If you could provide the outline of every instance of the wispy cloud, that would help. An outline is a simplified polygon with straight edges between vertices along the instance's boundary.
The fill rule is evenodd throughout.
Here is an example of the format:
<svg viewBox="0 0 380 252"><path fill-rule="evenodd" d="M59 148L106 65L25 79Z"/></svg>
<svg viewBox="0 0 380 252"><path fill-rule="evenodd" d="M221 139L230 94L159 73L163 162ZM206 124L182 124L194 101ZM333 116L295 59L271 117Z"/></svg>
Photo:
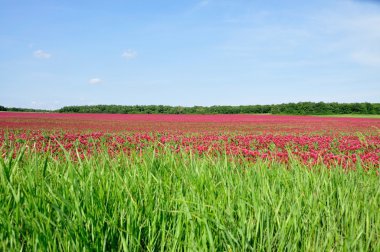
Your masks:
<svg viewBox="0 0 380 252"><path fill-rule="evenodd" d="M375 24L380 24L380 14L367 6L358 4L361 1L353 1L348 7L346 13L331 13L322 19L325 20L329 20L325 25L328 34L335 34L335 39L334 43L331 43L336 51L339 51L355 62L364 66L380 66L380 53L379 49L380 39L380 26Z"/></svg>
<svg viewBox="0 0 380 252"><path fill-rule="evenodd" d="M210 5L212 0L199 0L199 1L192 5L193 6L184 13L188 15L189 15L193 14L198 11Z"/></svg>
<svg viewBox="0 0 380 252"><path fill-rule="evenodd" d="M198 7L202 7L207 5L211 2L208 0L203 0L198 3Z"/></svg>
<svg viewBox="0 0 380 252"><path fill-rule="evenodd" d="M135 50L129 49L127 50L126 50L122 53L121 57L122 57L127 60L131 60L136 58L138 54L137 53Z"/></svg>
<svg viewBox="0 0 380 252"><path fill-rule="evenodd" d="M34 57L41 59L50 59L52 55L52 54L49 53L40 49L33 52Z"/></svg>
<svg viewBox="0 0 380 252"><path fill-rule="evenodd" d="M360 51L352 53L351 58L356 62L363 65L368 66L376 67L380 67L380 54L377 54L373 52L363 51Z"/></svg>
<svg viewBox="0 0 380 252"><path fill-rule="evenodd" d="M96 85L102 83L102 80L99 78L93 78L89 79L88 83L94 85Z"/></svg>
<svg viewBox="0 0 380 252"><path fill-rule="evenodd" d="M353 2L363 3L364 2L376 4L380 4L379 0L350 0Z"/></svg>
<svg viewBox="0 0 380 252"><path fill-rule="evenodd" d="M59 108L61 104L60 101L56 100L52 101L51 100L39 101L34 100L29 104L27 105L29 106L36 109L48 109L52 110L57 109Z"/></svg>
<svg viewBox="0 0 380 252"><path fill-rule="evenodd" d="M332 9L323 9L303 14L288 12L265 12L254 15L255 11L246 16L238 16L231 25L239 25L232 36L215 48L229 59L237 58L260 62L260 68L266 63L270 65L283 65L286 61L293 70L295 66L302 66L301 62L305 62L305 66L320 66L320 68L337 67L339 63L356 63L363 66L374 67L380 66L380 25L380 14L374 6L363 5L356 1L343 1L333 5ZM299 18L300 22L283 23L276 17L286 17L290 15Z"/></svg>

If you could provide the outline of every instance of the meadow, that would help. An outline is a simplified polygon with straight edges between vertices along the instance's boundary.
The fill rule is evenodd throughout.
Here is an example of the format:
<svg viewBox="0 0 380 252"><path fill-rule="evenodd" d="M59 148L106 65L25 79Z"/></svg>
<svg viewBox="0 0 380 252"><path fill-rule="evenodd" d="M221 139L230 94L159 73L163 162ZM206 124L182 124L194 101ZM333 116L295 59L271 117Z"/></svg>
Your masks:
<svg viewBox="0 0 380 252"><path fill-rule="evenodd" d="M1 112L0 117L0 250L125 251L359 251L380 251L380 118L346 118L303 116L245 115L138 115L23 113Z"/></svg>

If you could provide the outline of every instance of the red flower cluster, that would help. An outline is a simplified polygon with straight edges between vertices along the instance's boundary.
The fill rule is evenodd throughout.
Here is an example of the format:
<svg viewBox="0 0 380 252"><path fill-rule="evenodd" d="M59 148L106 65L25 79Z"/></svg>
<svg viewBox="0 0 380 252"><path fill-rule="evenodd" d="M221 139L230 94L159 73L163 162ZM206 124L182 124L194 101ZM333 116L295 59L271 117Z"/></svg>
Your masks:
<svg viewBox="0 0 380 252"><path fill-rule="evenodd" d="M15 154L23 146L27 146L39 152L49 152L55 155L63 155L63 148L75 158L87 156L106 151L111 155L116 155L121 152L128 154L133 151L143 151L149 148L153 148L159 153L164 153L168 151L179 153L191 152L200 155L219 156L223 154L240 157L251 161L264 160L288 164L293 160L297 160L311 167L322 163L328 167L337 165L346 168L355 168L359 165L365 168L379 168L380 162L380 138L379 133L380 119L330 118L304 116L235 115L138 115L50 114L28 113L0 113L0 144L3 156L13 150Z"/></svg>
<svg viewBox="0 0 380 252"><path fill-rule="evenodd" d="M0 129L47 130L63 130L66 132L85 132L91 131L114 132L152 132L156 131L175 132L193 132L197 133L212 132L220 133L223 132L233 133L266 134L297 134L302 133L311 134L326 134L362 132L364 134L378 134L380 126L380 120L368 118L345 118L323 117L308 116L254 115L237 114L233 115L158 115L136 114L69 114L47 113L24 113L0 112Z"/></svg>

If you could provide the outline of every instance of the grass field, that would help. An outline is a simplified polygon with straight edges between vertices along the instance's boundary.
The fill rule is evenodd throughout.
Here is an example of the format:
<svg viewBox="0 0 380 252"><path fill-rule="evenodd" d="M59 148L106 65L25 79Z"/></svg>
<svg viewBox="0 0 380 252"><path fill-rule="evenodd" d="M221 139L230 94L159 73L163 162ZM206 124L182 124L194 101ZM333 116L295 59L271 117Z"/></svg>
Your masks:
<svg viewBox="0 0 380 252"><path fill-rule="evenodd" d="M380 187L379 164L380 151L379 120L355 118L342 118L248 116L199 117L175 116L135 116L129 117L87 116L21 115L14 113L0 117L0 203L0 251L37 251L41 250L84 251L380 251ZM99 126L110 129L108 133L97 132Z"/></svg>
<svg viewBox="0 0 380 252"><path fill-rule="evenodd" d="M339 115L319 115L322 117L336 117L340 118L338 117L355 118L371 118L380 119L380 115L370 114L341 114Z"/></svg>

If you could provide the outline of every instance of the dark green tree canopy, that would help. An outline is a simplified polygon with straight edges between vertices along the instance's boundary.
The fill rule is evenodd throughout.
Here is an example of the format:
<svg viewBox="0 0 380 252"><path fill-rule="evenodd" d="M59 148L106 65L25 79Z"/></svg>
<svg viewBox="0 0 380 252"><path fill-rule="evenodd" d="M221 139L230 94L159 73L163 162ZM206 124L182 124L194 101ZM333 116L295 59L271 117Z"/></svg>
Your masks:
<svg viewBox="0 0 380 252"><path fill-rule="evenodd" d="M298 103L292 103L269 105L252 105L230 106L212 106L208 107L200 106L187 107L177 106L153 105L136 105L132 106L112 105L75 106L68 106L57 110L62 113L110 113L133 114L269 114L267 113L276 114L309 115L322 115L345 114L380 114L380 103L348 103L300 102Z"/></svg>
<svg viewBox="0 0 380 252"><path fill-rule="evenodd" d="M281 104L263 105L217 106L217 105L208 107L202 106L185 107L181 106L153 105L106 105L66 106L60 109L54 111L20 108L8 108L0 105L0 111L38 112L80 113L100 113L123 114L269 114L304 115L325 115L348 114L380 114L380 103L346 103L302 102L297 103L289 103Z"/></svg>

